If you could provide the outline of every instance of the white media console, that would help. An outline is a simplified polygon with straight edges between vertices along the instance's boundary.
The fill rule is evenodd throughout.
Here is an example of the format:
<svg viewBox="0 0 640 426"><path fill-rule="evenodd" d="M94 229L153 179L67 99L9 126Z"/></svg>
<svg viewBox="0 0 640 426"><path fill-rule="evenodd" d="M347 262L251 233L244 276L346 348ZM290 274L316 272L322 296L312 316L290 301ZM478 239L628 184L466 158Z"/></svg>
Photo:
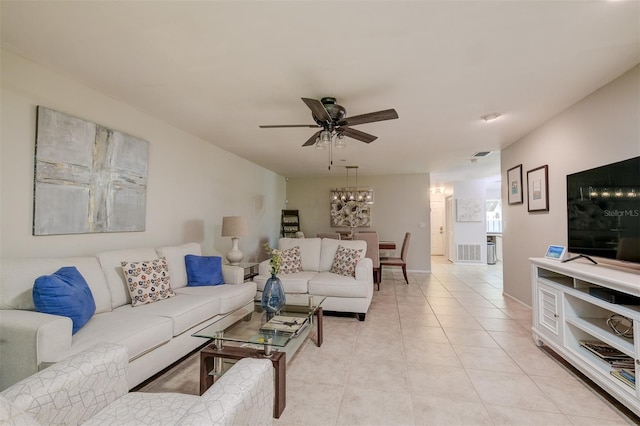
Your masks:
<svg viewBox="0 0 640 426"><path fill-rule="evenodd" d="M640 274L605 265L595 265L583 259L567 263L543 258L532 258L533 320L533 339L540 346L544 343L636 414L640 415L640 390L638 386L624 381L611 374L613 367L593 353L581 346L580 342L586 340L602 342L633 358L637 369L636 378L640 376L640 305L625 305L612 303L590 294L588 288L612 289L628 295L640 297ZM619 336L607 323L607 319L613 315L629 318L633 323L633 331L630 337Z"/></svg>

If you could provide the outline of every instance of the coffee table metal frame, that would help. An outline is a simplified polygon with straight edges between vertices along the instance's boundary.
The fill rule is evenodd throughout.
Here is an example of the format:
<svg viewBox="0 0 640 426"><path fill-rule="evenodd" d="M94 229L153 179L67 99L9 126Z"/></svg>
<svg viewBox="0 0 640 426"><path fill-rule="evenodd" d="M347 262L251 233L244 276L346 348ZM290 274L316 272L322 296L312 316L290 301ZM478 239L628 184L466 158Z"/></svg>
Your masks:
<svg viewBox="0 0 640 426"><path fill-rule="evenodd" d="M193 336L213 339L212 344L204 348L200 354L200 396L206 391L222 373L222 363L223 359L239 360L245 358L270 359L275 371L274 418L279 418L286 405L286 351L279 351L291 343L296 342L298 347L301 343L298 339L305 340L311 330L306 330L298 336L289 336L283 340L276 341L264 339L263 348L257 349L255 339L240 338L229 332L226 336L224 331L217 331L207 334L207 327L193 334ZM281 315L300 314L308 315L308 328L312 327L314 321L316 325L316 346L321 347L323 340L323 311L320 305L325 298L316 299L317 303L309 303L314 306L288 305L280 312ZM254 347L232 346L235 344L250 344ZM268 337L271 333L260 333L258 329L255 333ZM256 311L260 311L259 303L256 303ZM252 315L262 315L262 312L256 312Z"/></svg>

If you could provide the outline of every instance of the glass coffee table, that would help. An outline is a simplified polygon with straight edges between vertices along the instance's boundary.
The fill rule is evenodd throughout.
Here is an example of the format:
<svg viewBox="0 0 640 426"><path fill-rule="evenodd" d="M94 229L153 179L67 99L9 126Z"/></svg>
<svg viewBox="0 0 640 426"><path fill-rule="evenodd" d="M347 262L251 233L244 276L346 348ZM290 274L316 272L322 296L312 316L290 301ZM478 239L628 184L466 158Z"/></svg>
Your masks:
<svg viewBox="0 0 640 426"><path fill-rule="evenodd" d="M321 347L323 338L323 313L321 305L325 298L324 296L307 296L302 297L288 297L287 304L281 311L274 315L264 311L258 301L254 306L254 312L226 329L221 330L213 324L194 333L194 337L212 339L213 343L202 350L200 356L200 394L204 393L223 372L223 359L236 360L248 357L270 359L275 369L275 388L274 417L279 418L286 405L286 362L292 357L309 335L315 325L316 331L316 345Z"/></svg>

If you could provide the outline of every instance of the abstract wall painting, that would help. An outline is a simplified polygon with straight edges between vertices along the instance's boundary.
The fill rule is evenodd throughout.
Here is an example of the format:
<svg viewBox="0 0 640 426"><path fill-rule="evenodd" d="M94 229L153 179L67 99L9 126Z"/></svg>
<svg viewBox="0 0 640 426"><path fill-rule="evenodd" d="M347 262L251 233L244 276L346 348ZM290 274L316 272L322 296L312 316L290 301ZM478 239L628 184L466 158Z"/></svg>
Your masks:
<svg viewBox="0 0 640 426"><path fill-rule="evenodd" d="M371 227L371 205L361 202L350 200L352 201L346 201L339 199L331 200L331 209L330 213L331 221L330 227L349 227L354 228L367 227Z"/></svg>
<svg viewBox="0 0 640 426"><path fill-rule="evenodd" d="M484 210L481 199L456 199L456 217L458 222L482 222L484 214Z"/></svg>
<svg viewBox="0 0 640 426"><path fill-rule="evenodd" d="M144 231L146 219L146 195L149 143L145 140L38 105L37 116L34 195L33 235L44 235Z"/></svg>

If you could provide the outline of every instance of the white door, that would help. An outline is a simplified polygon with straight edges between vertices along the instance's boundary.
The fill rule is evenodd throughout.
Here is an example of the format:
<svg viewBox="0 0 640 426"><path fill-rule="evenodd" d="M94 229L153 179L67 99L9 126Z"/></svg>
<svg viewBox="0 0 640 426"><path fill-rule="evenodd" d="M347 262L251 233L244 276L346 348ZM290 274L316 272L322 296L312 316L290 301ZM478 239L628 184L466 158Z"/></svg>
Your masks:
<svg viewBox="0 0 640 426"><path fill-rule="evenodd" d="M431 255L444 255L445 228L444 217L444 200L435 200L430 203L431 209L431 218L430 222L431 228Z"/></svg>

